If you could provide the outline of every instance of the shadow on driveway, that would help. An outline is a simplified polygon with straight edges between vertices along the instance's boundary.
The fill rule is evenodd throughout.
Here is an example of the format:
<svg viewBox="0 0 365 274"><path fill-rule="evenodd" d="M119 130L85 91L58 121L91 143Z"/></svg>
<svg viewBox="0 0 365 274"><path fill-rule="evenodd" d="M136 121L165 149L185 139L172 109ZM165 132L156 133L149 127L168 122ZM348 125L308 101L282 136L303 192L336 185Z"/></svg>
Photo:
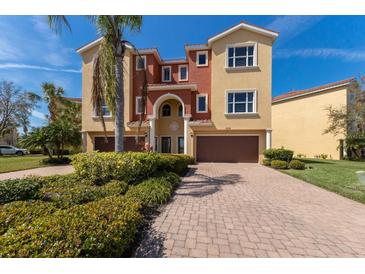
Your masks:
<svg viewBox="0 0 365 274"><path fill-rule="evenodd" d="M197 173L197 168L191 168L188 173L183 179L183 182L177 190L175 195L188 196L202 197L213 194L221 190L223 185L235 184L238 182L244 182L239 174L228 174L223 176L213 177L208 176L203 174Z"/></svg>

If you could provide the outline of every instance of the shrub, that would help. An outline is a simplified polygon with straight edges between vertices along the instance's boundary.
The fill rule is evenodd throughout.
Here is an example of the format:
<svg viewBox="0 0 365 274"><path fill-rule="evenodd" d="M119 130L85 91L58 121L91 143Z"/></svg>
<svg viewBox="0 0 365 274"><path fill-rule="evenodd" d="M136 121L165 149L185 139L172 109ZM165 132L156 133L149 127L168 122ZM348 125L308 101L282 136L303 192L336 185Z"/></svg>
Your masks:
<svg viewBox="0 0 365 274"><path fill-rule="evenodd" d="M36 195L38 191L42 186L44 182L41 177L32 176L21 179L12 179L0 181L0 204L8 203L13 201L33 199Z"/></svg>
<svg viewBox="0 0 365 274"><path fill-rule="evenodd" d="M176 173L172 172L162 171L163 172L159 172L156 176L158 178L164 177L165 180L170 183L173 188L177 187L181 182L181 178Z"/></svg>
<svg viewBox="0 0 365 274"><path fill-rule="evenodd" d="M161 154L160 165L159 169L162 170L171 171L177 173L175 174L183 175L186 173L189 164L194 164L195 160L194 158L188 155L176 154Z"/></svg>
<svg viewBox="0 0 365 274"><path fill-rule="evenodd" d="M138 202L144 207L154 207L166 203L170 197L172 193L173 188L170 182L169 183L165 177L161 177L157 178L152 178L145 181L135 186L130 187L125 196L130 199Z"/></svg>
<svg viewBox="0 0 365 274"><path fill-rule="evenodd" d="M297 156L299 158L306 158L306 155L301 153L298 153Z"/></svg>
<svg viewBox="0 0 365 274"><path fill-rule="evenodd" d="M0 234L5 233L9 228L13 228L20 225L25 226L29 225L33 221L37 218L43 216L51 214L56 210L56 207L51 203L40 201L32 200L34 201L17 201L6 204L0 208Z"/></svg>
<svg viewBox="0 0 365 274"><path fill-rule="evenodd" d="M29 226L18 226L0 237L0 257L121 257L130 246L133 241L139 224L143 217L139 212L140 206L137 202L125 199L123 196L111 196L101 200L82 205L72 207L66 210L61 210L57 211L53 214L41 217L32 222Z"/></svg>
<svg viewBox="0 0 365 274"><path fill-rule="evenodd" d="M302 161L298 160L294 160L296 159L292 160L289 164L289 168L292 169L303 170L305 169L305 165Z"/></svg>
<svg viewBox="0 0 365 274"><path fill-rule="evenodd" d="M273 167L275 169L286 169L288 167L288 163L286 161L280 160L272 160L271 163L271 167Z"/></svg>
<svg viewBox="0 0 365 274"><path fill-rule="evenodd" d="M263 159L263 165L266 166L270 166L271 164L271 160L269 159Z"/></svg>
<svg viewBox="0 0 365 274"><path fill-rule="evenodd" d="M47 164L69 164L71 163L71 159L67 157L62 157L64 158L50 158L42 159L42 163Z"/></svg>
<svg viewBox="0 0 365 274"><path fill-rule="evenodd" d="M70 174L64 175L56 175L44 177L43 178L44 184L43 182L43 187L63 187L67 188L72 187L81 183L85 183L85 181L80 178L74 173Z"/></svg>
<svg viewBox="0 0 365 274"><path fill-rule="evenodd" d="M282 148L278 149L272 148L273 149L268 149L264 150L264 157L270 160L280 160L285 161L288 163L292 160L293 156L293 151Z"/></svg>
<svg viewBox="0 0 365 274"><path fill-rule="evenodd" d="M72 163L78 176L86 179L96 184L102 184L113 179L125 181L131 183L141 180L150 176L156 172L160 165L160 158L159 154L155 153L130 152L120 153L110 152L112 153L100 153L94 152L92 153L84 153L76 155Z"/></svg>
<svg viewBox="0 0 365 274"><path fill-rule="evenodd" d="M82 184L66 187L64 186L48 187L40 189L38 196L40 199L54 203L58 207L63 208L67 208L74 205L82 204L101 199L108 196L124 194L128 189L128 185L127 183L114 180L102 186L94 186Z"/></svg>

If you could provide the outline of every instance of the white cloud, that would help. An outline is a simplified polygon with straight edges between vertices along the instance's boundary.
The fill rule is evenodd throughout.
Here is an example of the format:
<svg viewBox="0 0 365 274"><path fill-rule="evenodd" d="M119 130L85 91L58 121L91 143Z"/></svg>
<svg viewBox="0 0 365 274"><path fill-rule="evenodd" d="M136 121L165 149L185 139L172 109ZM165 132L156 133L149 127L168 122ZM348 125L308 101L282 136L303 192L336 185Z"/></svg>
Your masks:
<svg viewBox="0 0 365 274"><path fill-rule="evenodd" d="M267 24L267 28L276 31L280 32L278 43L287 41L304 32L312 27L324 18L324 16L279 16L272 22L268 26Z"/></svg>
<svg viewBox="0 0 365 274"><path fill-rule="evenodd" d="M301 57L305 58L312 57L316 57L325 59L326 58L337 58L342 59L346 61L365 61L365 50L346 49L326 48L309 48L305 49L297 49L293 50L289 49L279 49L274 52L274 58L283 59L294 57Z"/></svg>
<svg viewBox="0 0 365 274"><path fill-rule="evenodd" d="M5 64L0 64L0 69L13 69L11 68L20 69L30 69L48 71L57 72L76 73L81 73L81 69L77 70L75 69L71 69L53 68L44 66L32 65L23 64L11 63L3 63Z"/></svg>
<svg viewBox="0 0 365 274"><path fill-rule="evenodd" d="M46 121L47 119L46 115L44 113L34 110L33 110L31 114L32 116L41 120L42 120Z"/></svg>
<svg viewBox="0 0 365 274"><path fill-rule="evenodd" d="M67 66L72 64L72 58L74 53L74 49L67 47L62 41L60 36L55 34L49 27L48 25L46 16L33 16L23 17L20 24L15 17L4 16L0 18L0 29L4 31L0 34L0 60L8 62L24 63L37 61L48 65L60 67Z"/></svg>

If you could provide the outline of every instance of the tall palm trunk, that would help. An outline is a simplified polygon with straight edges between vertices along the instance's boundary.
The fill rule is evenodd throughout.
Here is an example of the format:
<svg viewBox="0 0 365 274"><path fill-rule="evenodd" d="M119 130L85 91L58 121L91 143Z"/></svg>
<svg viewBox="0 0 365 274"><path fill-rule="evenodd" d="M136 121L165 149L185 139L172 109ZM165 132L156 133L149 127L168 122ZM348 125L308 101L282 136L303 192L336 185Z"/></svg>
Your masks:
<svg viewBox="0 0 365 274"><path fill-rule="evenodd" d="M116 110L115 117L115 152L124 152L124 73L123 68L124 54L124 50L121 44L119 38L117 49L115 68L116 84L116 93L115 112Z"/></svg>

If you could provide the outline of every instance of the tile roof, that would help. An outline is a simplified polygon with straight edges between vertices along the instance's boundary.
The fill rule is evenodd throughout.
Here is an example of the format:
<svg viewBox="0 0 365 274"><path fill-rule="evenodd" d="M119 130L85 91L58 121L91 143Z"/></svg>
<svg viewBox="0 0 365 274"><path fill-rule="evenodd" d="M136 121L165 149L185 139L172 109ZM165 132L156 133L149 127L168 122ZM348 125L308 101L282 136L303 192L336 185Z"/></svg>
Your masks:
<svg viewBox="0 0 365 274"><path fill-rule="evenodd" d="M311 88L302 90L297 90L291 91L281 95L274 97L272 101L274 103L280 101L287 100L295 97L302 96L309 94L310 94L321 91L327 91L336 87L349 85L356 79L354 78L350 78L348 79L342 80L327 84Z"/></svg>

